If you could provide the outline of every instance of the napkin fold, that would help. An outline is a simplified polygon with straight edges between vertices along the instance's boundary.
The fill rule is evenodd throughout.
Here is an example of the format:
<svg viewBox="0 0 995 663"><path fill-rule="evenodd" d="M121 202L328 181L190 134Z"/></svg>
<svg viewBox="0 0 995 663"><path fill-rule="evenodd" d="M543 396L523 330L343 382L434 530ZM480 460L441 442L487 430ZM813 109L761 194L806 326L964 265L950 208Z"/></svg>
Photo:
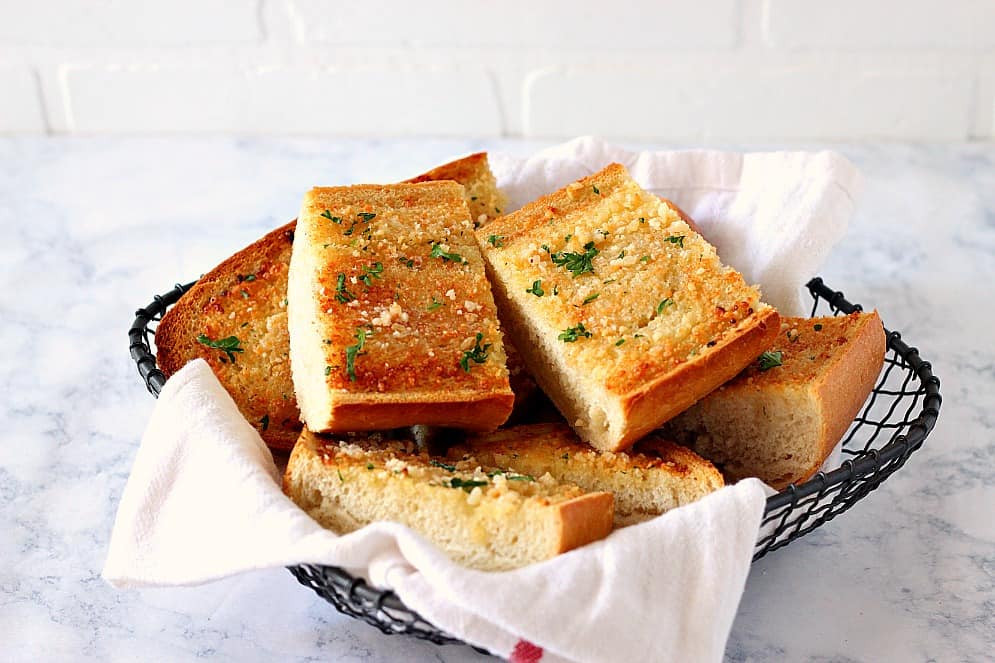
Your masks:
<svg viewBox="0 0 995 663"><path fill-rule="evenodd" d="M594 137L582 137L548 149L524 160L496 154L489 157L499 187L508 195L512 210L615 162L622 163L642 187L674 202L692 217L706 239L715 246L722 261L740 271L749 283L760 284L764 300L789 317L807 315L810 303L803 298L801 286L817 274L833 245L843 237L863 183L859 172L845 157L833 151L742 153L707 150L632 152Z"/></svg>
<svg viewBox="0 0 995 663"><path fill-rule="evenodd" d="M322 528L283 494L271 454L203 360L195 360L172 377L164 387L144 435L116 517L103 577L117 588L197 584L255 569L309 563L342 566L380 586L392 588L406 605L452 635L514 661L720 661L747 575L767 495L763 483L749 479L647 522L618 530L602 540L538 564L507 572L488 573L457 566L429 542L404 526L379 522L342 537Z"/></svg>
<svg viewBox="0 0 995 663"><path fill-rule="evenodd" d="M412 530L394 523L376 523L342 537L322 528L281 493L279 473L267 448L204 362L197 359L173 376L164 387L145 433L119 507L103 575L115 587L175 586L201 583L255 569L309 563L341 566L379 586L392 588L407 605L448 633L514 661L720 661L742 592L762 518L767 488L757 480L746 480L644 523L615 531L609 537L547 561L510 572L487 573L461 568ZM816 273L832 246L845 231L860 184L858 172L842 157L832 152L744 154L711 151L631 152L593 138L580 138L523 160L491 155L492 169L514 208L614 162L623 163L642 186L675 202L693 217L723 259L761 287L765 299L786 315L805 315L800 286Z"/></svg>

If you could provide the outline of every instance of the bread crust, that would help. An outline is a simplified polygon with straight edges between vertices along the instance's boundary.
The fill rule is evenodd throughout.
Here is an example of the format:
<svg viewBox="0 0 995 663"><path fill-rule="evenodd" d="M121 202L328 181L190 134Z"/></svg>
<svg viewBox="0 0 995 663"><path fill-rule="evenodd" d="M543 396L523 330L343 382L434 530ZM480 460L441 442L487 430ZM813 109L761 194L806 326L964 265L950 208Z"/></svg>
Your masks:
<svg viewBox="0 0 995 663"><path fill-rule="evenodd" d="M503 321L532 375L583 439L601 450L622 450L736 374L768 346L778 329L778 316L737 273L719 262L714 249L683 222L671 205L641 190L619 163L537 200L477 231ZM583 251L592 251L586 272L567 274L558 256L577 255ZM557 331L574 328L580 321L595 341L578 338L568 344L555 342ZM531 281L567 293L561 298L527 295ZM649 245L658 253L636 258ZM672 305L676 322L669 322L667 304ZM487 240L497 234L500 245Z"/></svg>
<svg viewBox="0 0 995 663"><path fill-rule="evenodd" d="M324 431L349 431L382 430L418 425L458 428L471 431L490 431L507 419L514 404L515 394L507 392L482 394L478 391L462 390L449 390L444 392L417 392L400 396L393 394L378 394L375 402L370 402L370 397L353 394L337 394L335 410L321 424Z"/></svg>
<svg viewBox="0 0 995 663"><path fill-rule="evenodd" d="M613 529L614 515L614 499L612 493L602 492L600 493L591 493L557 505L558 534L558 544L555 549L555 554L560 554L604 538Z"/></svg>
<svg viewBox="0 0 995 663"><path fill-rule="evenodd" d="M803 482L815 474L843 436L873 389L882 368L886 349L886 335L878 312L874 310L868 314L855 318L858 322L858 329L849 340L847 351L832 357L820 378L811 387L823 408L821 446L818 462L812 464L808 471L794 480Z"/></svg>
<svg viewBox="0 0 995 663"><path fill-rule="evenodd" d="M676 416L737 374L774 341L779 329L780 315L773 309L769 309L743 323L728 342L705 350L696 361L684 363L675 371L630 391L621 398L628 423L625 434L619 442L618 448L627 448L666 421Z"/></svg>

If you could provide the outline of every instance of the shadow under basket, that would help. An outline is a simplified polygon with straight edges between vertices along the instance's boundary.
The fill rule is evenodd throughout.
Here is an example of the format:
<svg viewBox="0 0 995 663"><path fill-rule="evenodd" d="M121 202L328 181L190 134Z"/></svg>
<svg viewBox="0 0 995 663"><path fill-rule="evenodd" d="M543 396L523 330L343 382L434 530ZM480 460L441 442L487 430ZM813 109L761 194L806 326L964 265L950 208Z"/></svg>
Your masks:
<svg viewBox="0 0 995 663"><path fill-rule="evenodd" d="M935 425L941 403L939 379L931 372L931 365L920 357L918 349L905 343L898 331L887 331L887 354L875 388L843 438L840 465L831 471L819 473L804 483L792 485L768 498L754 557L754 561L802 536L839 515L876 488L907 461L911 454L919 449ZM392 591L377 589L337 567L317 565L301 565L288 568L297 579L336 607L340 612L368 623L388 634L405 634L440 644L464 644L408 609ZM158 368L150 341L162 316L194 283L175 287L138 311L129 332L130 353L146 386L157 397L167 378ZM842 293L828 288L819 277L806 284L813 299L811 316L842 315L863 309L848 302Z"/></svg>

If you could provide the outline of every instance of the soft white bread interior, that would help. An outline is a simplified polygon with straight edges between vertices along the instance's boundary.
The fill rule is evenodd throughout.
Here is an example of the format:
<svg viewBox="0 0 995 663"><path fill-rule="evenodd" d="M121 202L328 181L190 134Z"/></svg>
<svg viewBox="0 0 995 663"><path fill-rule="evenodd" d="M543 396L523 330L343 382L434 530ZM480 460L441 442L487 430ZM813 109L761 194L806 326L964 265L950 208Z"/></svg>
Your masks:
<svg viewBox="0 0 995 663"><path fill-rule="evenodd" d="M638 445L639 451L619 452L600 452L582 442L568 425L552 423L518 426L469 437L466 442L448 449L448 457L453 460L473 458L482 464L510 468L528 475L541 476L548 473L558 481L573 483L586 490L611 492L615 498L615 527L626 526L657 516L671 509L688 504L724 486L722 477L712 464L688 449L655 435L643 439Z"/></svg>
<svg viewBox="0 0 995 663"><path fill-rule="evenodd" d="M321 525L343 534L378 520L403 523L431 541L455 561L469 567L489 571L508 570L540 561L607 536L612 527L613 499L609 492L586 492L572 484L558 482L548 475L530 476L502 467L481 466L474 458L451 463L419 453L412 441L385 440L378 434L322 437L305 430L292 452L283 481L284 492Z"/></svg>
<svg viewBox="0 0 995 663"><path fill-rule="evenodd" d="M582 439L601 450L623 450L736 374L769 346L778 330L778 313L760 300L759 290L746 284L740 274L720 262L714 248L691 229L671 206L637 186L622 165L616 164L495 220L476 231L505 327L533 376Z"/></svg>
<svg viewBox="0 0 995 663"><path fill-rule="evenodd" d="M819 318L783 318L780 335L770 351L735 378L665 425L664 432L716 463L730 480L756 476L778 490L811 477L831 454L873 388L884 361L886 338L882 323L876 312Z"/></svg>
<svg viewBox="0 0 995 663"><path fill-rule="evenodd" d="M288 320L293 380L304 423L314 431L349 431L385 429L420 424L460 427L477 430L493 429L508 418L515 398L510 388L501 331L461 185L454 182L429 182L413 184L365 185L312 189L306 196L298 220L288 279Z"/></svg>

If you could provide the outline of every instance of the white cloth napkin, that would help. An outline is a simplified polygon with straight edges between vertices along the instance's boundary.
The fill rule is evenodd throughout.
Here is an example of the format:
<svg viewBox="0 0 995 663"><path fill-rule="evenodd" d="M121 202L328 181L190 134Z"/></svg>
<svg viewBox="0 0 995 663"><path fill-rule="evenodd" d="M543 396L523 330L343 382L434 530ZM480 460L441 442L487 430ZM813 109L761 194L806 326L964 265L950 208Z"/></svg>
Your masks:
<svg viewBox="0 0 995 663"><path fill-rule="evenodd" d="M720 661L746 578L763 511L766 487L757 480L745 481L648 522L614 532L608 538L543 563L507 573L480 573L456 566L430 544L403 526L380 522L343 537L321 528L282 494L272 456L203 361L193 362L170 379L162 392L137 455L114 526L103 577L117 587L196 584L254 569L303 563L320 563L344 567L379 586L393 588L407 605L448 633L514 661ZM643 186L674 201L694 218L722 258L763 289L765 299L786 314L803 314L799 294L805 281L815 274L832 245L844 233L860 178L847 160L833 153L734 154L710 151L633 153L592 138L581 138L521 161L492 154L493 171L515 207L618 160Z"/></svg>
<svg viewBox="0 0 995 663"><path fill-rule="evenodd" d="M526 160L493 155L490 160L499 186L508 194L512 209L597 171L612 162L622 163L641 186L674 202L692 217L707 240L716 246L721 259L741 272L749 283L760 284L764 300L785 315L807 315L810 302L804 301L801 287L818 272L833 245L844 235L861 187L860 173L846 158L835 152L797 152L739 153L708 150L632 152L593 137L581 137L546 150Z"/></svg>
<svg viewBox="0 0 995 663"><path fill-rule="evenodd" d="M379 523L342 537L323 529L282 494L274 460L253 427L247 423L205 362L196 359L171 378L162 391L142 441L117 514L103 577L117 588L196 584L250 570L303 563L320 563L345 567L368 577L375 585L393 588L408 606L450 634L514 661L720 661L747 575L767 493L762 482L746 480L656 519L613 532L608 538L539 564L509 572L491 573L468 570L451 562L431 544L402 525Z"/></svg>

